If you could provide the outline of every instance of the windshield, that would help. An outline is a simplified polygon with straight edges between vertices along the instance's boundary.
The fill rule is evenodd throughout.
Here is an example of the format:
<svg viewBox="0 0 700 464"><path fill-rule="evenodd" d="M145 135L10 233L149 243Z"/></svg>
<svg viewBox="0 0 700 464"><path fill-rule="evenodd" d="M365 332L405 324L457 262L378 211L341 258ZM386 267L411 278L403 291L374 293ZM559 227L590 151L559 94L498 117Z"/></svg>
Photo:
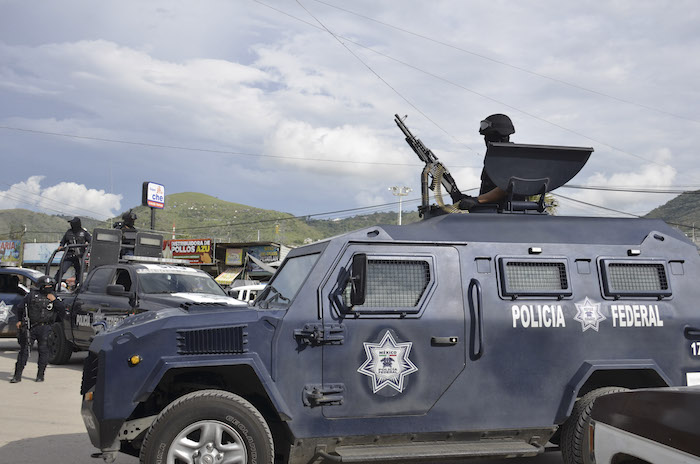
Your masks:
<svg viewBox="0 0 700 464"><path fill-rule="evenodd" d="M171 293L199 293L223 296L227 296L223 289L208 275L203 273L140 273L140 283L141 291L146 294Z"/></svg>
<svg viewBox="0 0 700 464"><path fill-rule="evenodd" d="M317 253L287 259L282 267L276 274L256 303L262 308L268 308L272 305L286 307L296 295L301 286L306 279L317 260L320 255Z"/></svg>

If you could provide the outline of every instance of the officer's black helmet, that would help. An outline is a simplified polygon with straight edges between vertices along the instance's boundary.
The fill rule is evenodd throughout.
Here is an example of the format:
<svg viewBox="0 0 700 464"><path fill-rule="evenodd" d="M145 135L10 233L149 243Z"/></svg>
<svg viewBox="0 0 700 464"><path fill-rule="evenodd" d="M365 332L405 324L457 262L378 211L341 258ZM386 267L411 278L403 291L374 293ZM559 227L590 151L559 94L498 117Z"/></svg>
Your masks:
<svg viewBox="0 0 700 464"><path fill-rule="evenodd" d="M56 284L56 280L53 277L46 275L39 277L36 284L39 289L46 288L44 287L49 287L54 288Z"/></svg>
<svg viewBox="0 0 700 464"><path fill-rule="evenodd" d="M81 223L81 219L78 217L73 217L72 219L68 221L71 226L72 227L79 228L82 226Z"/></svg>
<svg viewBox="0 0 700 464"><path fill-rule="evenodd" d="M122 214L122 219L125 221L131 221L132 225L137 218L137 216L131 209Z"/></svg>
<svg viewBox="0 0 700 464"><path fill-rule="evenodd" d="M489 138L504 138L516 132L515 131L513 124L511 120L507 115L501 114L493 114L481 121L480 126L479 133Z"/></svg>

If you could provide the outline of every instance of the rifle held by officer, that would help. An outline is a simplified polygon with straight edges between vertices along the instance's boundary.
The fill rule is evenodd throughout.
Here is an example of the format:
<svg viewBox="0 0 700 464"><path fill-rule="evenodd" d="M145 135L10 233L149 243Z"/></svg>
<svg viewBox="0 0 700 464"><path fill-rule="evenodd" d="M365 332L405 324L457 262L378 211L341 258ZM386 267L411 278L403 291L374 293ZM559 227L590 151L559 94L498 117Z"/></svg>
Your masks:
<svg viewBox="0 0 700 464"><path fill-rule="evenodd" d="M31 353L31 335L30 331L31 327L26 300L22 303L23 307L22 316L20 320L19 337L25 337L26 341L27 351L27 358L28 360Z"/></svg>

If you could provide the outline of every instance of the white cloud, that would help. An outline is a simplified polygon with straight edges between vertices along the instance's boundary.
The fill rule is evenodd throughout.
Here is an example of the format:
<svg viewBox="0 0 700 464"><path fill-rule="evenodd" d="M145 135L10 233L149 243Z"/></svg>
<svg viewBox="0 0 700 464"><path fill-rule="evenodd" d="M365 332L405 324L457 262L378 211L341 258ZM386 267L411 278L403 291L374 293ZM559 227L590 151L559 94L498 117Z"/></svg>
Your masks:
<svg viewBox="0 0 700 464"><path fill-rule="evenodd" d="M303 162L288 158L276 160L276 162L285 166L294 166L300 170L322 173L355 176L361 175L366 180L375 181L399 172L408 175L413 168L402 165L414 163L413 159L407 157L405 152L401 152L387 139L380 136L377 131L369 127L345 125L340 127L315 127L308 123L300 121L285 121L280 123L274 132L265 142L265 152L269 154L278 154L303 159ZM306 161L310 159L330 160L341 160L347 162Z"/></svg>
<svg viewBox="0 0 700 464"><path fill-rule="evenodd" d="M586 179L582 185L589 187L606 187L618 189L638 189L671 188L674 184L677 174L676 169L669 164L662 164L670 161L672 156L669 149L661 149L653 156L660 164L644 164L635 171L619 172L608 174L597 172ZM595 190L582 190L572 194L570 190L563 189L562 194L577 200L633 214L643 214L649 210L671 199L675 195ZM590 213L599 214L608 214L594 208L589 208ZM561 208L562 212L566 212L567 206L565 201Z"/></svg>
<svg viewBox="0 0 700 464"><path fill-rule="evenodd" d="M114 217L121 207L122 195L118 195L107 193L103 190L91 189L84 185L71 182L63 182L44 188L40 185L45 176L31 176L26 181L13 184L7 191L0 191L0 209L12 209L19 208L37 210L50 214L57 214L93 217L99 219Z"/></svg>
<svg viewBox="0 0 700 464"><path fill-rule="evenodd" d="M590 146L597 150L580 176L597 185L668 182L670 171L628 155L642 155L651 161L662 146L673 150L673 183L697 184L700 174L696 158L699 93L695 82L700 71L699 48L696 19L700 8L694 0L678 0L672 6L645 0L563 5L551 0L528 5L499 0L484 5L441 1L428 3L409 0L404 9L371 0L358 0L346 8L401 28L404 32L314 1L304 5L330 29L411 66L345 42L373 71L346 50L295 3L276 2L273 6L306 21L309 25L254 2L246 3L209 0L202 2L100 2L99 7L72 0L36 9L31 3L9 0L0 23L0 123L6 126L154 144L305 158L352 159L355 164L245 157L44 136L37 134L0 132L0 151L38 166L33 174L51 175L52 182L81 183L99 189L113 178L129 206L140 202L133 173L155 177L172 191L199 191L232 201L245 194L251 205L303 214L393 200L385 187L395 184L418 186L420 167L392 121L393 113L410 114L409 127L442 159L463 189L478 186L484 147L475 127L488 114L504 112L512 116L517 129L514 142ZM582 198L621 209L647 210L663 199L649 194L577 193ZM620 101L636 102L690 118L685 120ZM461 51L406 33L410 30L474 53ZM6 182L24 183L27 173L9 173ZM530 69L553 78L547 79L514 68ZM407 164L411 166L381 166L377 162ZM454 140L464 140L473 153Z"/></svg>

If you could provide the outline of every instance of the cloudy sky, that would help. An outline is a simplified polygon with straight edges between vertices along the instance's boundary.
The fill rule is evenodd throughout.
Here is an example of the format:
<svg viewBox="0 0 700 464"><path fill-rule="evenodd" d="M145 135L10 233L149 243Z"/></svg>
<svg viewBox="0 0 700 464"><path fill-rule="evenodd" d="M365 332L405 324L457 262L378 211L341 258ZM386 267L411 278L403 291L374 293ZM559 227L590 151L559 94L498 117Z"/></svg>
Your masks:
<svg viewBox="0 0 700 464"><path fill-rule="evenodd" d="M485 146L477 131L480 120L492 113L507 113L517 128L512 142L595 147L589 163L570 183L582 187L676 191L700 188L697 148L700 143L700 3L694 0L666 2L640 0L562 2L553 0L529 2L325 0L75 1L0 0L0 152L3 162L0 209L25 208L51 213L78 214L105 219L140 203L142 181L164 183L167 193L200 192L238 203L303 215L384 205L396 200L387 189L394 184L414 188L403 208L412 211L418 202L420 164L392 120L395 113L408 116L407 124L451 170L462 190L478 187ZM561 213L593 216L612 213L574 200L640 215L674 197L670 194L560 188Z"/></svg>

